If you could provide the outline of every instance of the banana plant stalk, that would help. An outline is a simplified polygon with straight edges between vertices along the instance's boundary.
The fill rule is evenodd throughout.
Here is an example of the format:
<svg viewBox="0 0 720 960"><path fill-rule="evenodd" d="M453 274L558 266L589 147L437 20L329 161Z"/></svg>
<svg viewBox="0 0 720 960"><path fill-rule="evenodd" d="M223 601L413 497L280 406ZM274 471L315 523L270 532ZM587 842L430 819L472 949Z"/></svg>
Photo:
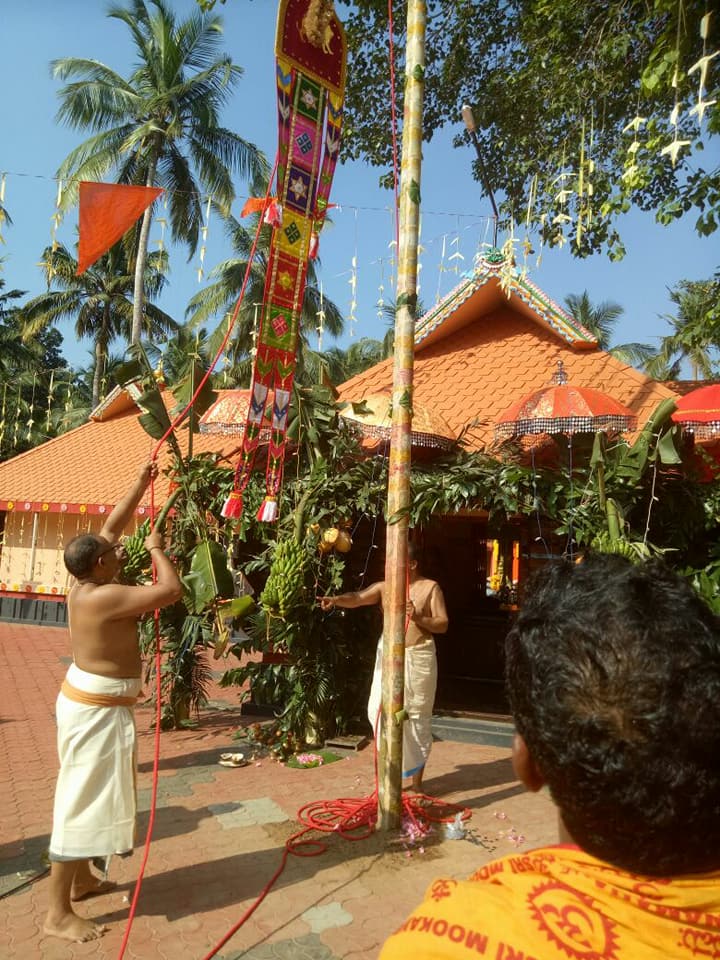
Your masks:
<svg viewBox="0 0 720 960"><path fill-rule="evenodd" d="M385 569L385 596L382 668L382 709L379 766L378 828L384 831L397 830L401 825L403 708L404 696L405 622L407 596L407 543L410 496L410 469L415 316L417 303L417 267L419 230L423 103L425 60L426 0L408 0L405 85L400 192L398 263L393 381L392 422L389 464L387 546Z"/></svg>

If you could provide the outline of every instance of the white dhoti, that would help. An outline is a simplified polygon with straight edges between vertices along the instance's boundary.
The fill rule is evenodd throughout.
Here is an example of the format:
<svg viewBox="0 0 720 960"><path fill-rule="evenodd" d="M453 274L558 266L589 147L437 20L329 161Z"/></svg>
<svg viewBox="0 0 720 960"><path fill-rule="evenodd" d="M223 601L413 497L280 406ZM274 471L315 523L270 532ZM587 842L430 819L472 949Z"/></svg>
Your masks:
<svg viewBox="0 0 720 960"><path fill-rule="evenodd" d="M432 746L432 715L437 683L437 664L435 642L431 639L405 648L404 708L408 716L403 725L403 778L410 778L425 766ZM382 649L383 641L381 636L378 646L368 706L368 716L377 739L382 689Z"/></svg>
<svg viewBox="0 0 720 960"><path fill-rule="evenodd" d="M107 856L132 850L134 843L136 808L136 739L133 707L124 705L98 706L77 702L61 692L56 702L57 737L60 766L54 803L53 828L50 844L50 860L71 860ZM120 679L103 677L84 671L72 664L65 679L72 688L92 696L135 699L140 692L141 678Z"/></svg>

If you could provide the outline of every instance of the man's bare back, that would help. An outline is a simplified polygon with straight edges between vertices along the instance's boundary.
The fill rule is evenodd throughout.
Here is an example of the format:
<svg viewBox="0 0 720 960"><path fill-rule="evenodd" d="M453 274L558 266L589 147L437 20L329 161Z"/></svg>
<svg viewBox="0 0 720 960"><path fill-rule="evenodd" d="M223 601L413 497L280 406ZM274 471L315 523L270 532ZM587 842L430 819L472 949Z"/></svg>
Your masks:
<svg viewBox="0 0 720 960"><path fill-rule="evenodd" d="M182 585L172 563L163 551L164 538L159 531L153 531L144 541L155 566L155 583L129 587L118 582L124 555L119 539L156 472L154 464L146 464L140 470L131 488L109 515L99 534L82 534L69 543L65 551L66 568L77 579L68 596L69 627L73 658L71 670L97 679L107 678L109 682L124 681L138 691L141 663L137 632L137 620L144 614L177 601L182 595ZM83 942L103 935L105 928L76 914L72 902L105 892L110 888L90 871L90 857L107 854L108 850L96 850L97 836L85 827L84 853L76 859L64 855L63 848L67 819L85 816L85 807L78 812L71 802L74 796L92 798L92 774L88 774L88 781L80 784L74 795L57 788L55 811L62 810L57 837L54 823L50 852L51 866L50 903L44 926L45 933L59 938ZM58 702L71 703L78 691L66 680ZM131 743L127 755L126 778L134 781ZM81 724L86 732L88 720L75 717L69 722ZM109 792L105 782L97 790ZM106 722L96 715L95 725ZM85 766L91 771L93 764L86 760ZM119 705L110 707L110 711L121 709ZM57 795L63 799L58 807Z"/></svg>

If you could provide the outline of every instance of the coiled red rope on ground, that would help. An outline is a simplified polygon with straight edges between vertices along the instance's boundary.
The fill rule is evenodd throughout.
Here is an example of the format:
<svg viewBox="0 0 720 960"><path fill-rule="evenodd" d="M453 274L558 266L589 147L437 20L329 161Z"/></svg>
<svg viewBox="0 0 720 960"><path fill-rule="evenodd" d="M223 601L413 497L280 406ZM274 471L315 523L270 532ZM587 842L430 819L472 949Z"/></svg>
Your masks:
<svg viewBox="0 0 720 960"><path fill-rule="evenodd" d="M314 801L300 808L297 815L299 821L305 825L304 829L292 835L286 842L278 868L255 900L238 921L201 960L210 960L233 937L260 905L284 870L289 855L304 857L318 856L326 850L326 844L320 840L308 838L307 834L313 831L337 834L350 842L366 839L373 834L377 816L377 783L376 789L370 796L363 798L346 798ZM433 823L454 822L459 813L463 822L471 817L471 812L468 808L438 800L423 794L402 794L402 807L408 821L412 824L416 837L424 837L430 832ZM442 807L446 815L433 814L433 806Z"/></svg>

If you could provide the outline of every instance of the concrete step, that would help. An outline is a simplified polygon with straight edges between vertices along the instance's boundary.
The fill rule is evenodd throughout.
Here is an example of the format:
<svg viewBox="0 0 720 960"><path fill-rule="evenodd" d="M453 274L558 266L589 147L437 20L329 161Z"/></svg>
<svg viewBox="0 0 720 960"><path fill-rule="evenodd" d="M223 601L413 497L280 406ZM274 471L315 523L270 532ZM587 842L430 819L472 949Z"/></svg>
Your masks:
<svg viewBox="0 0 720 960"><path fill-rule="evenodd" d="M480 718L434 715L432 719L432 733L436 739L471 743L511 748L514 728L512 723L505 721L496 721Z"/></svg>

